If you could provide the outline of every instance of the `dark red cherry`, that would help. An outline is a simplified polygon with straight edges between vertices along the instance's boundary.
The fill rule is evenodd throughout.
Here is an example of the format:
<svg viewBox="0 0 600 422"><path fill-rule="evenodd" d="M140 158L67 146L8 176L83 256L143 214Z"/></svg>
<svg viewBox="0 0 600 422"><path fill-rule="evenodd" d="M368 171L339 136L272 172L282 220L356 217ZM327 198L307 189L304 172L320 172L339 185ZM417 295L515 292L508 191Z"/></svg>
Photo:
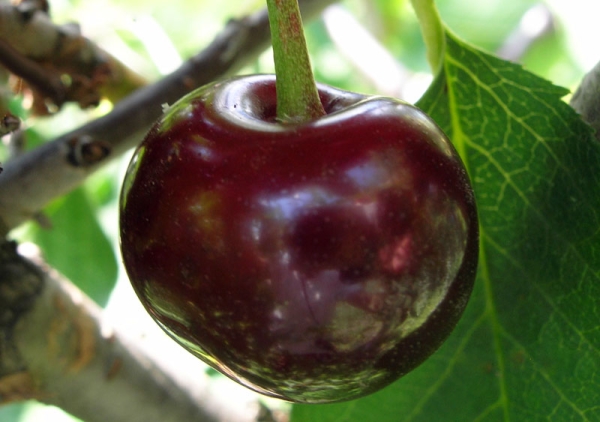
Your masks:
<svg viewBox="0 0 600 422"><path fill-rule="evenodd" d="M274 76L250 76L210 84L190 94L171 107L149 133L131 161L121 197L120 231L124 263L136 292L150 314L170 336L207 363L237 381L261 393L291 401L319 403L353 399L377 391L413 369L433 353L448 336L464 310L474 281L478 254L478 227L473 194L464 167L448 139L428 116L415 107L394 99L367 97L320 85L318 90L327 115L308 124L280 124L275 119L276 100Z"/></svg>

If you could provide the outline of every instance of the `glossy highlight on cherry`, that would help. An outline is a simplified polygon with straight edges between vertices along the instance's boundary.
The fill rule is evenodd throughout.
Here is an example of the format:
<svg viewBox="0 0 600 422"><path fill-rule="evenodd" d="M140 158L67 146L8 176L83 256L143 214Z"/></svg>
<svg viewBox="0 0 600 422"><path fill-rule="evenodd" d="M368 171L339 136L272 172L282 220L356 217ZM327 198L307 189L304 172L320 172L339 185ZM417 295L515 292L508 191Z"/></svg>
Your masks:
<svg viewBox="0 0 600 422"><path fill-rule="evenodd" d="M442 344L457 323L467 303L474 282L478 255L478 225L474 197L464 166L447 137L427 115L412 105L391 98L362 96L319 84L319 95L327 115L305 124L284 124L277 121L274 75L254 75L213 83L191 93L167 110L134 154L122 189L120 227L123 260L133 287L147 310L164 330L190 352L229 377L261 393L294 402L323 403L350 400L377 391L418 366Z"/></svg>

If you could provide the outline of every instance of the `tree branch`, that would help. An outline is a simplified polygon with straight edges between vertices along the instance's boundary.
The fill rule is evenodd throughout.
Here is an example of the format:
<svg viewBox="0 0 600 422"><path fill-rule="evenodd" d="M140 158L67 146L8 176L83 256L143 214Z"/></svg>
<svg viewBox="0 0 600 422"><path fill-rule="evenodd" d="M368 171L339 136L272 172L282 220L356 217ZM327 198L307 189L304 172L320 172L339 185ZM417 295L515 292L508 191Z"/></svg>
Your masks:
<svg viewBox="0 0 600 422"><path fill-rule="evenodd" d="M41 263L34 263L18 254L13 243L3 242L0 246L0 386L0 403L29 399L34 399L57 406L87 422L125 421L130 422L172 422L187 421L210 422L229 420L239 421L239 406L214 406L218 400L208 388L208 380L197 380L194 391L185 388L175 380L169 377L140 350L121 333L117 333L102 320L101 309L68 281ZM247 417L242 421L253 421L260 410L257 404L254 409L246 409Z"/></svg>
<svg viewBox="0 0 600 422"><path fill-rule="evenodd" d="M0 63L4 65L11 73L26 80L31 87L40 93L45 97L48 97L58 106L62 105L66 97L66 90L59 77L44 70L44 68L36 62L20 54L6 42L0 38Z"/></svg>
<svg viewBox="0 0 600 422"><path fill-rule="evenodd" d="M52 22L45 9L47 2L27 1L16 5L0 4L0 40L11 49L3 52L3 58L10 58L10 70L22 78L32 89L34 96L33 110L39 114L48 114L48 101L59 107L66 101L76 101L82 108L95 104L104 96L117 103L123 96L146 84L145 80L81 34L78 26L71 24L59 26Z"/></svg>
<svg viewBox="0 0 600 422"><path fill-rule="evenodd" d="M571 99L570 104L593 129L595 132L596 139L600 140L600 61L598 64L585 75L581 83Z"/></svg>
<svg viewBox="0 0 600 422"><path fill-rule="evenodd" d="M7 163L0 177L0 234L9 230L29 219L51 200L66 193L81 183L86 176L139 142L143 134L162 112L161 104L174 102L189 91L225 75L231 75L258 56L269 44L269 29L267 13L263 11L239 20L232 20L205 50L182 65L178 70L152 85L138 90L117 104L111 113L41 146ZM304 0L300 3L306 20L314 16L335 0ZM92 160L74 161L67 159L84 146L105 151L106 156L93 156Z"/></svg>

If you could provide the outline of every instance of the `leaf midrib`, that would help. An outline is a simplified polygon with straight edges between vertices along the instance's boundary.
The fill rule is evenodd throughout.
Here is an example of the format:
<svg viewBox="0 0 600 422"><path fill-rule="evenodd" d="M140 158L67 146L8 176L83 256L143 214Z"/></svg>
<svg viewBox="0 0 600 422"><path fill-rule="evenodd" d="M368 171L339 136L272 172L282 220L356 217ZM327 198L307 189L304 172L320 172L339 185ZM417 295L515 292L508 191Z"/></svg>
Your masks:
<svg viewBox="0 0 600 422"><path fill-rule="evenodd" d="M506 382L505 377L505 360L501 345L500 334L500 324L497 316L489 270L487 263L487 258L484 247L480 247L479 263L481 276L480 279L484 285L485 299L485 311L483 315L487 315L491 326L491 330L493 337L493 344L496 355L498 370L498 381L499 395L498 402L502 408L504 417L504 421L509 422L508 399ZM454 145L462 159L468 174L473 174L471 170L466 151L468 138L463 131L459 116L458 107L454 87L447 75L448 101L448 106L451 118L451 123ZM445 74L449 75L448 65L450 56L447 49L446 51L444 63L445 70ZM485 233L483 227L479 226L480 245L484 245Z"/></svg>

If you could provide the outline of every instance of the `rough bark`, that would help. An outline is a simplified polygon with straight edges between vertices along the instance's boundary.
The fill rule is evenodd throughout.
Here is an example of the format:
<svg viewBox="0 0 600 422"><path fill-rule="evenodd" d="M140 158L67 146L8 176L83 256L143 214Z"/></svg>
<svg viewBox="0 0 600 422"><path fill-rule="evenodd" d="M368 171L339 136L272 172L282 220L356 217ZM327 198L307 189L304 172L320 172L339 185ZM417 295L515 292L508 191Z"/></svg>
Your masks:
<svg viewBox="0 0 600 422"><path fill-rule="evenodd" d="M247 416L241 420L237 406L215 406L218 400L208 388L207 379L198 379L192 391L179 384L174 374L167 374L130 340L103 319L101 309L66 279L40 261L36 263L19 255L13 243L3 242L0 248L0 403L32 399L55 405L88 422L124 421L131 422L170 422L189 421L208 422L242 420L252 422L260 410L257 404L254 409L247 409Z"/></svg>
<svg viewBox="0 0 600 422"><path fill-rule="evenodd" d="M97 104L102 96L106 97L115 102L121 99L123 95L145 85L146 81L107 52L82 35L77 24L55 25L48 14L48 6L47 2L22 1L18 4L0 4L0 62L22 81L21 88L26 87L33 95L32 111L38 114L48 114L51 108L59 108L67 101L75 101L83 108Z"/></svg>

